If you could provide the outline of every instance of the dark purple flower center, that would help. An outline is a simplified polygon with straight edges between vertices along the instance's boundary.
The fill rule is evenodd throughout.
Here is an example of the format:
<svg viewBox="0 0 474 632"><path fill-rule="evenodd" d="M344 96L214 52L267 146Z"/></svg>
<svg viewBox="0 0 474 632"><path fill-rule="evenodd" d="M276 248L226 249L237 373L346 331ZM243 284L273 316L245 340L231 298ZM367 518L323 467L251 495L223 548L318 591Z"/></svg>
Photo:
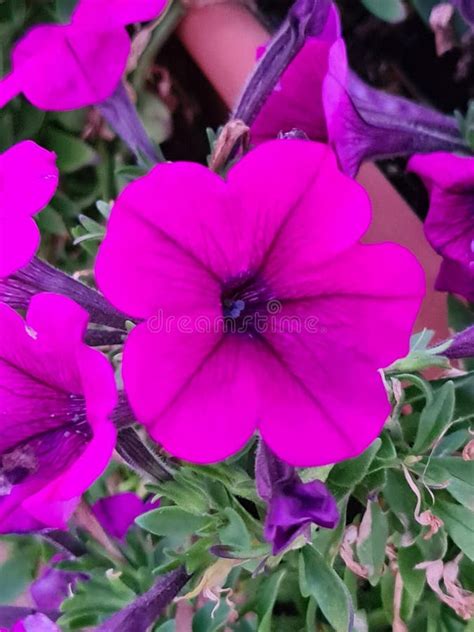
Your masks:
<svg viewBox="0 0 474 632"><path fill-rule="evenodd" d="M92 437L92 432L86 417L85 399L81 396L71 395L64 402L63 407L59 399L57 412L49 415L47 422L51 423L53 416L58 420L58 425L41 432L37 432L0 454L0 496L9 494L13 486L33 480L47 482L57 476L69 466L71 462L79 457ZM32 424L36 425L42 421L40 413L37 419L32 420Z"/></svg>
<svg viewBox="0 0 474 632"><path fill-rule="evenodd" d="M270 303L275 300L271 290L264 280L257 274L244 273L227 281L222 285L221 296L222 313L224 318L224 332L229 333L237 333L253 336L263 332L268 323L268 319L272 312Z"/></svg>

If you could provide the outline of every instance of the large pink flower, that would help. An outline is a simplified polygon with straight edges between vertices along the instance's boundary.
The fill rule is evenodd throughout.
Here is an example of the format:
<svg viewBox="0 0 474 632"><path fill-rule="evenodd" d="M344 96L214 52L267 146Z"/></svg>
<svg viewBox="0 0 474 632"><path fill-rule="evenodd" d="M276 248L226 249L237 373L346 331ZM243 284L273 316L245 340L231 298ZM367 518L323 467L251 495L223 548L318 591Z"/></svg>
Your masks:
<svg viewBox="0 0 474 632"><path fill-rule="evenodd" d="M22 141L0 155L0 278L7 276L27 264L33 256L39 244L40 238L39 230L32 216L44 208L55 193L58 182L58 170L55 163L56 155L42 148L32 141Z"/></svg>
<svg viewBox="0 0 474 632"><path fill-rule="evenodd" d="M329 52L332 44L340 35L340 23L337 11L332 5L326 26L318 37L308 37L303 47L284 71L277 86L267 99L251 127L251 136L254 144L273 139L281 132L288 132L295 128L304 132L313 140L326 140L327 136L326 123L322 100L322 85L327 72Z"/></svg>
<svg viewBox="0 0 474 632"><path fill-rule="evenodd" d="M131 45L125 26L134 22L150 20L156 17L165 6L167 0L80 0L70 23L62 25L50 24L34 27L17 43L12 52L12 72L0 82L0 107L21 92L36 107L47 110L69 110L99 103L110 97L117 87L125 69Z"/></svg>
<svg viewBox="0 0 474 632"><path fill-rule="evenodd" d="M426 237L435 250L444 257L436 283L436 289L460 294L474 302L474 159L443 153L435 153L426 155L414 155L408 163L408 169L418 174L423 180L430 194L430 207L424 226Z"/></svg>
<svg viewBox="0 0 474 632"><path fill-rule="evenodd" d="M146 321L134 328L125 344L123 370L124 384L137 418L147 426L153 437L174 455L197 463L221 460L239 450L257 429L271 449L284 460L294 465L319 465L351 457L361 452L379 433L390 409L378 370L407 352L410 332L424 292L423 272L412 254L396 244L362 245L358 242L370 223L370 203L362 187L339 172L333 153L324 145L302 141L284 140L262 144L231 169L226 181L200 165L189 163L161 164L144 177L127 186L113 208L105 240L100 248L96 266L97 282L112 304Z"/></svg>
<svg viewBox="0 0 474 632"><path fill-rule="evenodd" d="M64 528L81 495L105 469L115 445L115 429L109 417L116 403L116 392L113 370L103 355L87 346L82 341L88 319L87 312L65 296L44 293L33 296L25 321L10 307L0 303L0 327L2 334L0 341L0 533L19 532L47 528Z"/></svg>

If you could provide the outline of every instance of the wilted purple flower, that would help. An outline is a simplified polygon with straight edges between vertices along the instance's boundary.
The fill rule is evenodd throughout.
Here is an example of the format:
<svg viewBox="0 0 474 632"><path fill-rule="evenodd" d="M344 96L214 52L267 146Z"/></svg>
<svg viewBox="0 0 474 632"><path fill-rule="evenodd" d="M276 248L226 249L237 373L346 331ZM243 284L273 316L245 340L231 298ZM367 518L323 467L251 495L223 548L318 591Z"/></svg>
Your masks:
<svg viewBox="0 0 474 632"><path fill-rule="evenodd" d="M329 56L329 69L323 85L323 101L326 117L329 141L335 149L342 170L350 176L355 176L364 161L397 155L406 155L439 151L455 151L466 153L470 151L466 143L462 140L455 118L444 115L404 98L387 94L364 83L349 69L344 41L340 39L333 44Z"/></svg>
<svg viewBox="0 0 474 632"><path fill-rule="evenodd" d="M415 154L408 163L408 169L418 174L425 184L430 195L429 211L424 226L426 236L431 245L444 258L434 287L439 290L460 294L470 301L474 301L474 158L467 158L445 153L435 153L424 156Z"/></svg>
<svg viewBox="0 0 474 632"><path fill-rule="evenodd" d="M44 612L59 610L60 606L71 590L73 590L77 582L87 580L89 576L83 573L56 568L52 566L68 558L63 554L56 554L50 561L48 565L43 571L38 579L33 582L30 587L30 591L32 598L38 609Z"/></svg>
<svg viewBox="0 0 474 632"><path fill-rule="evenodd" d="M295 468L282 461L271 452L261 440L256 457L256 481L257 491L260 497L267 502L268 507L264 530L265 539L272 544L272 553L275 555L287 548L294 539L303 534L309 536L311 523L327 528L334 528L339 520L339 513L335 499L321 481L314 481L307 483L303 483L296 472Z"/></svg>
<svg viewBox="0 0 474 632"><path fill-rule="evenodd" d="M183 566L182 566L158 578L154 586L147 592L136 599L125 608L114 615L97 628L97 632L146 632L164 610L174 599L190 578Z"/></svg>
<svg viewBox="0 0 474 632"><path fill-rule="evenodd" d="M93 505L92 510L95 516L107 534L119 540L123 540L137 517L146 512L156 509L159 505L159 501L155 502L146 502L139 498L136 494L129 492L125 492L102 498Z"/></svg>

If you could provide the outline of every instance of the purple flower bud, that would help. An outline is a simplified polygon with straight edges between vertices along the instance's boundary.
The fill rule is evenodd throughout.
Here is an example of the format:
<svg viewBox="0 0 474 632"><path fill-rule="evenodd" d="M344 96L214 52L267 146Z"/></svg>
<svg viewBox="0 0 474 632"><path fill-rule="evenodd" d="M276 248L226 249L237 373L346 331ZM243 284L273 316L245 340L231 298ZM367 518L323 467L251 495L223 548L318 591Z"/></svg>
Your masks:
<svg viewBox="0 0 474 632"><path fill-rule="evenodd" d="M283 462L271 452L262 440L257 451L256 464L256 481L257 491L261 498L267 502L268 507L264 530L265 539L272 544L272 551L275 556L285 549L298 536L304 534L309 535L311 523L327 528L334 528L339 520L339 513L335 499L323 483L319 481L303 483L293 467Z"/></svg>
<svg viewBox="0 0 474 632"><path fill-rule="evenodd" d="M326 25L331 4L331 0L297 0L290 10L286 20L267 46L265 52L258 62L246 85L232 116L232 118L242 120L247 126L251 125L269 95L277 84L282 73L303 46L307 36L318 36Z"/></svg>
<svg viewBox="0 0 474 632"><path fill-rule="evenodd" d="M452 359L474 357L474 324L466 329L456 334L447 350L443 351L442 355Z"/></svg>
<svg viewBox="0 0 474 632"><path fill-rule="evenodd" d="M341 38L332 45L329 57L329 69L323 87L323 100L330 144L334 147L342 170L350 176L355 176L364 161L397 155L407 155L440 151L469 153L469 148L461 137L455 118L444 115L404 98L387 94L366 84L350 71L347 60L345 45Z"/></svg>
<svg viewBox="0 0 474 632"><path fill-rule="evenodd" d="M125 608L114 615L97 628L97 632L146 632L177 595L190 578L183 566L159 577L154 586L147 592L136 599Z"/></svg>

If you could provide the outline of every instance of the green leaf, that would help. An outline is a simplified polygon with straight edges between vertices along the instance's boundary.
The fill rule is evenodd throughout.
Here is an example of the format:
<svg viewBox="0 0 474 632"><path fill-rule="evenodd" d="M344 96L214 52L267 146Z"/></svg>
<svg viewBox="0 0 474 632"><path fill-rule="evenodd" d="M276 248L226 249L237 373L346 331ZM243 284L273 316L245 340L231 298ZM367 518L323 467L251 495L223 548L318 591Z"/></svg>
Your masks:
<svg viewBox="0 0 474 632"><path fill-rule="evenodd" d="M474 561L474 524L472 511L462 506L442 500L437 498L435 503L432 509L433 513L443 520L446 529L450 537L455 543L466 555L472 561Z"/></svg>
<svg viewBox="0 0 474 632"><path fill-rule="evenodd" d="M271 624L273 608L276 601L279 589L282 581L285 575L285 570L280 570L273 574L268 581L263 582L263 589L258 593L256 610L259 620L257 632L273 632Z"/></svg>
<svg viewBox="0 0 474 632"><path fill-rule="evenodd" d="M407 16L407 10L402 0L361 0L362 4L375 16L387 22L396 23L404 20Z"/></svg>
<svg viewBox="0 0 474 632"><path fill-rule="evenodd" d="M165 536L174 536L181 537L193 534L203 528L211 522L211 518L207 516L196 516L177 507L161 507L139 516L135 522L144 529L156 535Z"/></svg>
<svg viewBox="0 0 474 632"><path fill-rule="evenodd" d="M197 611L193 618L192 627L192 632L217 632L217 630L222 630L227 620L229 612L229 608L223 599L213 615L213 610L216 605L212 602L208 603Z"/></svg>
<svg viewBox="0 0 474 632"><path fill-rule="evenodd" d="M41 548L37 542L29 539L25 541L19 541L14 543L11 547L8 558L4 563L0 565L0 604L10 604L23 593L27 586L33 580L35 570L39 562Z"/></svg>
<svg viewBox="0 0 474 632"><path fill-rule="evenodd" d="M380 507L378 503L369 501L360 526L359 535L357 542L357 553L360 561L369 571L369 580L372 585L377 585L382 573L385 557L385 549L388 537L388 524L386 516Z"/></svg>
<svg viewBox="0 0 474 632"><path fill-rule="evenodd" d="M52 127L49 127L44 135L43 144L49 149L57 154L57 163L58 167L62 173L72 173L84 167L94 164L98 158L96 152L85 142L73 135Z"/></svg>
<svg viewBox="0 0 474 632"><path fill-rule="evenodd" d="M251 539L245 523L241 516L231 507L227 507L223 512L228 521L227 525L219 529L219 537L221 544L231 546L240 549L248 549L251 545Z"/></svg>
<svg viewBox="0 0 474 632"><path fill-rule="evenodd" d="M422 476L425 482L430 486L445 487L448 492L452 495L454 499L472 511L474 511L474 461L466 461L459 457L433 457L426 463L422 461L416 465L413 469Z"/></svg>
<svg viewBox="0 0 474 632"><path fill-rule="evenodd" d="M453 418L455 402L455 390L453 381L448 381L436 392L432 401L425 406L420 416L418 428L413 448L414 453L419 454L425 451L430 447L449 425Z"/></svg>
<svg viewBox="0 0 474 632"><path fill-rule="evenodd" d="M58 236L68 236L68 231L63 219L57 210L51 206L47 206L43 211L36 216L36 221L41 231Z"/></svg>
<svg viewBox="0 0 474 632"><path fill-rule="evenodd" d="M327 480L329 485L333 484L342 487L353 488L356 484L362 480L369 470L370 466L382 443L380 439L376 439L361 455L356 458L348 460L335 464L330 473Z"/></svg>
<svg viewBox="0 0 474 632"><path fill-rule="evenodd" d="M398 549L397 562L403 582L404 588L412 595L415 600L421 599L425 584L425 572L422 570L414 569L416 565L424 561L423 554L415 544L405 548L401 547Z"/></svg>
<svg viewBox="0 0 474 632"><path fill-rule="evenodd" d="M317 550L310 545L306 545L301 551L299 558L299 573L301 594L306 597L312 597L330 624L336 632L346 632L352 629L353 623L353 609L351 597L344 583L338 575L326 562Z"/></svg>

